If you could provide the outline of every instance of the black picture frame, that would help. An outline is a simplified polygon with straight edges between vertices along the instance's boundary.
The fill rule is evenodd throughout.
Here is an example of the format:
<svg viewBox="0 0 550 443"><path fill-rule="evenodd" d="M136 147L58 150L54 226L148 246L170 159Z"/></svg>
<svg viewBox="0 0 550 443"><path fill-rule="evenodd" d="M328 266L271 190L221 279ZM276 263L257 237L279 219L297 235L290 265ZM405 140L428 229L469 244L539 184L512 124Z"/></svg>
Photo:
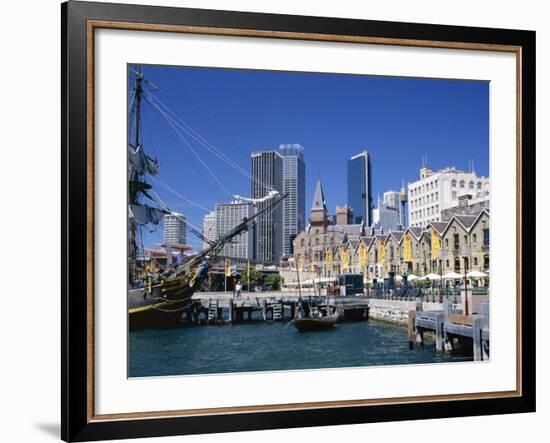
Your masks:
<svg viewBox="0 0 550 443"><path fill-rule="evenodd" d="M61 5L62 29L62 98L62 177L62 295L62 393L61 430L64 441L81 441L300 427L512 413L535 411L535 154L535 31L497 29L298 16L70 1ZM89 187L94 185L88 174L90 165L87 159L87 127L89 118L87 80L87 43L90 20L251 30L324 35L400 39L448 43L457 42L487 45L508 45L518 47L521 58L521 122L521 148L519 152L521 218L519 244L530 245L519 249L521 268L520 292L526 295L521 298L521 326L520 395L508 397L369 405L309 408L296 410L256 411L227 414L96 420L90 414L89 384L90 368L90 335L94 332L89 320L89 300L90 256L88 223L90 218L87 202Z"/></svg>

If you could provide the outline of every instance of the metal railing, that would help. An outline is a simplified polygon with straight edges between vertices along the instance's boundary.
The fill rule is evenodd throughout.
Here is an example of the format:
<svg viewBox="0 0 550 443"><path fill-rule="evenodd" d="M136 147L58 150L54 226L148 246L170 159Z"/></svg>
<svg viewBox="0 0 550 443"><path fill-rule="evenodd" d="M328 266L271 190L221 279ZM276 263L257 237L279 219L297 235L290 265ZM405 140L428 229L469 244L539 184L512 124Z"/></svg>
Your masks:
<svg viewBox="0 0 550 443"><path fill-rule="evenodd" d="M407 286L409 287L402 286L393 288L371 288L368 292L370 298L384 300L415 301L418 297L424 302L441 303L448 299L453 303L459 303L462 289L459 287L434 287L422 288ZM475 295L488 295L488 287L469 287L467 291Z"/></svg>

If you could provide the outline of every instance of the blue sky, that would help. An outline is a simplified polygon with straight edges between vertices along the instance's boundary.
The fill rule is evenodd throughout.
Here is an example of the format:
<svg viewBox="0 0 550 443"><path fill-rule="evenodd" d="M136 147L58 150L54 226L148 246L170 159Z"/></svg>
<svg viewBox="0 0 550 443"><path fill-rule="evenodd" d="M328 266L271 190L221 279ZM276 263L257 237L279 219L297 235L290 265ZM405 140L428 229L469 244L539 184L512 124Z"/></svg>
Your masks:
<svg viewBox="0 0 550 443"><path fill-rule="evenodd" d="M489 176L489 86L488 82L349 75L155 66L143 66L145 77L161 89L152 94L184 122L246 170L250 172L250 151L275 148L284 143L299 143L304 147L306 166L306 210L310 207L316 176L321 176L329 211L334 213L336 205L346 204L346 162L349 157L366 149L371 154L374 203L378 193L400 189L402 179L406 183L417 179L423 156L427 157L428 165L434 169L450 166L466 169L473 160L477 174ZM229 197L218 181L233 194L250 195L250 179L219 159L190 137L185 137L191 148L177 135L157 109L144 102L142 109L143 119L144 147L148 154L159 159L161 167L160 179L184 197L212 210L215 204L228 201ZM206 211L190 204L153 181L154 186L168 206L186 215L192 223L202 226L202 218ZM147 247L162 240L162 227L145 231L144 238ZM197 247L201 242L189 234L187 242ZM210 172L203 166L197 156L208 165Z"/></svg>

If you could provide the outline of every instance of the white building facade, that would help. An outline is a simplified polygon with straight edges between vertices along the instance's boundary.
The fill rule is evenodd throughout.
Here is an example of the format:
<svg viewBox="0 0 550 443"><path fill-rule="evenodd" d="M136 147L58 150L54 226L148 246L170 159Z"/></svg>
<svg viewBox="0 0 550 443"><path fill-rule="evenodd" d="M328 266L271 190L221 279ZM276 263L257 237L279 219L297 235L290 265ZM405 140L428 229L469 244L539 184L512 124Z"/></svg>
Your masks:
<svg viewBox="0 0 550 443"><path fill-rule="evenodd" d="M166 214L164 217L164 234L163 239L165 244L180 244L182 245L186 243L186 219L184 215L175 213L173 214Z"/></svg>
<svg viewBox="0 0 550 443"><path fill-rule="evenodd" d="M419 180L408 184L408 219L410 227L425 227L430 221L442 221L442 210L457 206L459 197L470 194L473 198L488 197L490 192L490 178L481 176L477 176L475 172L467 172L451 167L434 172L429 167L421 167Z"/></svg>
<svg viewBox="0 0 550 443"><path fill-rule="evenodd" d="M214 241L217 239L216 222L216 211L212 211L203 217L203 235L207 241ZM206 242L204 242L203 245L204 249L210 245Z"/></svg>
<svg viewBox="0 0 550 443"><path fill-rule="evenodd" d="M216 205L215 214L216 239L229 231L242 222L245 217L250 218L254 213L254 205L247 203L238 201L225 204ZM254 237L253 230L249 229L236 237L227 245L222 250L221 255L234 258L239 258L252 259L254 250Z"/></svg>

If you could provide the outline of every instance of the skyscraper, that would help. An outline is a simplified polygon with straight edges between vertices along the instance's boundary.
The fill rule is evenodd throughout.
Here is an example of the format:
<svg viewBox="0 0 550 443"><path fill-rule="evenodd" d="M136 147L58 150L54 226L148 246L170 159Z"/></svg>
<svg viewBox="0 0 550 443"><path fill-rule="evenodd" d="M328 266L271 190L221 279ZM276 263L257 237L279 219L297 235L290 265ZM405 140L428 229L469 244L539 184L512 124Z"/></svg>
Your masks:
<svg viewBox="0 0 550 443"><path fill-rule="evenodd" d="M281 144L278 152L283 156L283 192L289 195L282 201L283 220L282 243L282 254L289 256L293 254L293 242L298 233L305 229L305 173L304 150L302 146L298 144Z"/></svg>
<svg viewBox="0 0 550 443"><path fill-rule="evenodd" d="M203 217L203 235L207 241L214 241L217 239L216 220L216 211L212 211ZM203 247L205 248L209 246L209 242L204 242Z"/></svg>
<svg viewBox="0 0 550 443"><path fill-rule="evenodd" d="M259 261L266 263L278 263L281 255L283 240L283 211L280 203L275 208L259 217L254 229L255 238L254 247L254 258ZM283 158L281 154L274 150L268 150L266 151L256 151L251 154L251 169L252 173L251 188L251 192L252 198L262 198L272 189L276 190L283 194ZM273 202L270 200L257 204L256 210L260 211Z"/></svg>
<svg viewBox="0 0 550 443"><path fill-rule="evenodd" d="M184 215L175 213L173 214L166 214L164 217L164 243L169 244L186 244L186 219Z"/></svg>
<svg viewBox="0 0 550 443"><path fill-rule="evenodd" d="M250 203L236 201L229 203L216 205L215 212L216 237L218 238L229 231L242 222L244 218L250 218L254 213L254 206ZM253 249L254 251L253 239L254 239L252 230L247 230L236 237L228 244L224 246L221 255L234 258L244 258L249 259L253 258Z"/></svg>
<svg viewBox="0 0 550 443"><path fill-rule="evenodd" d="M388 191L383 193L383 203L387 206L397 209L399 209L400 201L400 193L396 191Z"/></svg>
<svg viewBox="0 0 550 443"><path fill-rule="evenodd" d="M396 202L386 198L386 194L394 193L390 191L390 192L384 194L384 202L379 199L377 207L372 211L373 215L372 224L376 230L382 229L384 233L388 233L392 231L396 231L400 228L399 209L399 202L397 202L397 207L391 204ZM399 193L397 193L398 197Z"/></svg>
<svg viewBox="0 0 550 443"><path fill-rule="evenodd" d="M372 196L371 171L370 156L367 151L365 151L350 158L347 163L347 194L348 204L353 210L355 224L363 223L366 226L372 226Z"/></svg>

